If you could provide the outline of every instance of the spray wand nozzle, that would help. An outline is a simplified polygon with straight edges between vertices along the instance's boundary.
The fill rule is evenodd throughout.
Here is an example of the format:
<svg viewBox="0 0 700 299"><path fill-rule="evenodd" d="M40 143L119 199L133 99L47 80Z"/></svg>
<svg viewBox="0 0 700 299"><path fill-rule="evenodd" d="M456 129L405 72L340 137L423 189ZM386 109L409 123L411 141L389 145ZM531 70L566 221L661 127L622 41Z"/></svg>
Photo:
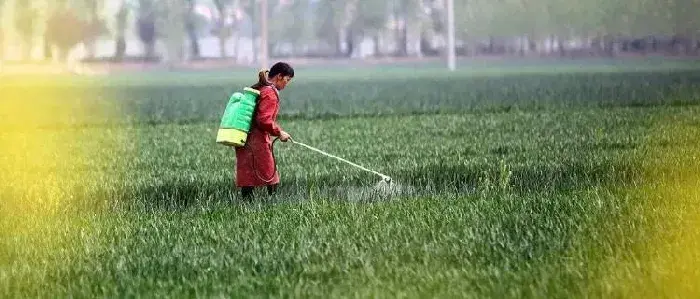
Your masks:
<svg viewBox="0 0 700 299"><path fill-rule="evenodd" d="M368 169L360 165L354 163L342 158L332 155L320 150L300 142L293 140L290 136L289 140L291 143L300 145L308 149L312 150L321 154L338 160L346 163L363 170L369 172L373 173L380 176L386 184L387 183L391 183L392 179L388 176L370 169Z"/></svg>

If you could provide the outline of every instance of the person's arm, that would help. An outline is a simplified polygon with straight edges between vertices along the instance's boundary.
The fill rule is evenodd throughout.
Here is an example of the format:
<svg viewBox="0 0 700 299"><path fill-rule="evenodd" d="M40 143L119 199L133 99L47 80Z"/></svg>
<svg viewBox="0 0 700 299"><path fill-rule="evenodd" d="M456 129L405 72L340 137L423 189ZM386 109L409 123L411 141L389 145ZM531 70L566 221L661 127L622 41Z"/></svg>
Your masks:
<svg viewBox="0 0 700 299"><path fill-rule="evenodd" d="M259 128L266 132L275 137L280 136L282 131L278 124L274 121L273 117L274 113L278 110L278 99L276 93L270 88L262 88L261 93L259 97L258 108L255 118L255 120Z"/></svg>

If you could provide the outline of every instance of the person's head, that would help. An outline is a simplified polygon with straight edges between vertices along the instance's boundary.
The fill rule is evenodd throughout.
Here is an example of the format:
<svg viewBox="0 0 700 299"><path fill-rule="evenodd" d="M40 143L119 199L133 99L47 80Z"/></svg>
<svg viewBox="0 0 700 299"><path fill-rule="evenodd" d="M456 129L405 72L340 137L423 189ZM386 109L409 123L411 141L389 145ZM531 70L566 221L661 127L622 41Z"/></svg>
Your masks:
<svg viewBox="0 0 700 299"><path fill-rule="evenodd" d="M269 82L273 84L278 90L283 90L286 86L292 79L294 76L294 69L288 64L283 62L279 62L274 64L270 70L268 74L268 78Z"/></svg>
<svg viewBox="0 0 700 299"><path fill-rule="evenodd" d="M294 69L288 64L283 62L279 62L274 64L270 70L262 70L259 74L259 82L255 85L259 87L266 85L273 85L279 90L283 90L286 86L292 79L294 76Z"/></svg>

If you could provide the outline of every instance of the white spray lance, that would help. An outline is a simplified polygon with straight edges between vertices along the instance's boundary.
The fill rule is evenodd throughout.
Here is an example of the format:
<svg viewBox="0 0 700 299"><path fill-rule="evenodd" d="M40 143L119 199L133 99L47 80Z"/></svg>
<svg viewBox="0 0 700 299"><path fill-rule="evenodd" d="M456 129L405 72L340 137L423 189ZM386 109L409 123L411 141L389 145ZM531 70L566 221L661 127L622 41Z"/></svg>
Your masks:
<svg viewBox="0 0 700 299"><path fill-rule="evenodd" d="M382 178L384 183L390 184L392 181L391 177L373 170L367 168L344 159L331 154L325 152L321 150L300 142L296 141L291 138L288 139L292 142L292 144L300 145L306 148L326 156L333 158L351 165L355 167L363 170L377 175Z"/></svg>

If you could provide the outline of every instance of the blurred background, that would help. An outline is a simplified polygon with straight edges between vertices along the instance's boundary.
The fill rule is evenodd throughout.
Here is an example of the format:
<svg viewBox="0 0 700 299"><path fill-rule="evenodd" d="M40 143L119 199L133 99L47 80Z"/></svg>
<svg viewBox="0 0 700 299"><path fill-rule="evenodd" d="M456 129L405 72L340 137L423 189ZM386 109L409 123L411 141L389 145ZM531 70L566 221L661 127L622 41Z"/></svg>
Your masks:
<svg viewBox="0 0 700 299"><path fill-rule="evenodd" d="M700 0L599 0L577 1L550 0L233 0L0 0L0 59L5 71L31 71L25 65L82 65L94 70L112 70L137 65L141 67L193 67L207 68L237 65L256 66L268 65L268 59L295 59L308 61L353 60L441 59L450 57L452 48L457 57L509 56L513 57L552 56L577 57L635 55L697 55L700 48Z"/></svg>

